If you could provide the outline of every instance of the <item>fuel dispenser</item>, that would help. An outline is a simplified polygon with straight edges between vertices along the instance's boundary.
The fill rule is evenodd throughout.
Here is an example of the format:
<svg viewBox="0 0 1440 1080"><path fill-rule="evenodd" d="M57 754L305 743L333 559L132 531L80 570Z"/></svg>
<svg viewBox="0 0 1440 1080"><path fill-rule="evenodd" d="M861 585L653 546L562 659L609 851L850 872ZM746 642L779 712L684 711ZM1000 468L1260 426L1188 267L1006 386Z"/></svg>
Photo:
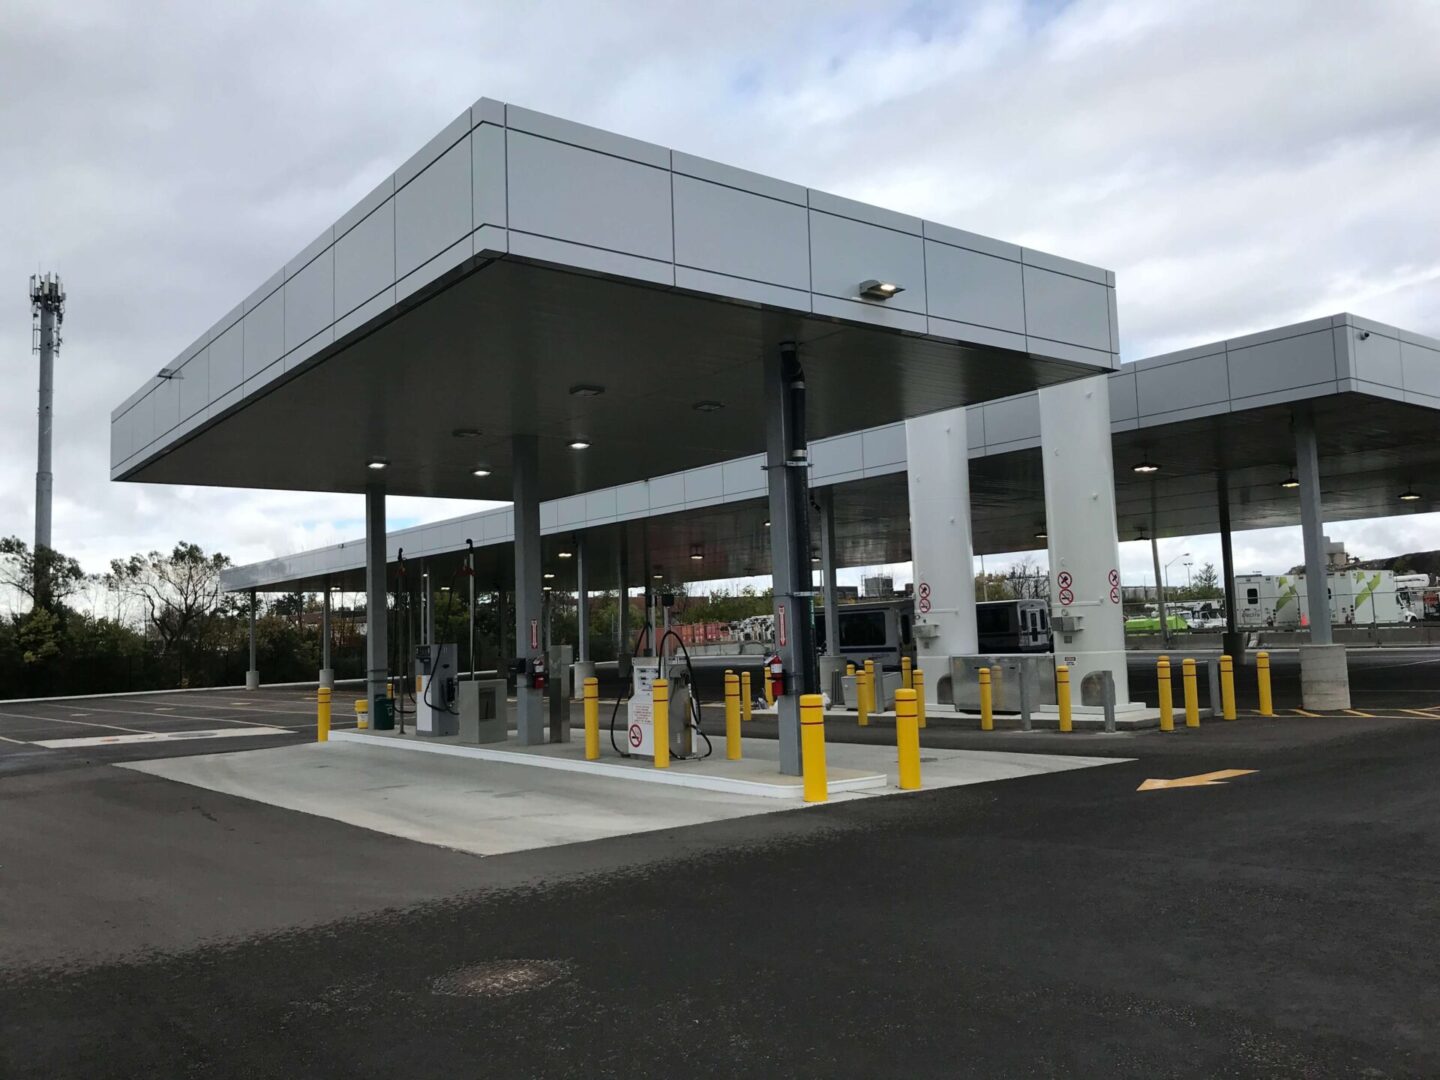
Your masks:
<svg viewBox="0 0 1440 1080"><path fill-rule="evenodd" d="M663 657L635 657L632 662L632 684L628 704L626 736L620 752L633 757L655 758L654 707L654 682L663 677L669 682L669 700L668 719L670 755L672 759L695 756L693 702L688 665L669 662Z"/></svg>
<svg viewBox="0 0 1440 1080"><path fill-rule="evenodd" d="M416 696L416 730L419 735L434 737L459 735L459 722L457 660L457 647L454 643L432 646L421 644L416 648L416 663L419 676L419 691Z"/></svg>

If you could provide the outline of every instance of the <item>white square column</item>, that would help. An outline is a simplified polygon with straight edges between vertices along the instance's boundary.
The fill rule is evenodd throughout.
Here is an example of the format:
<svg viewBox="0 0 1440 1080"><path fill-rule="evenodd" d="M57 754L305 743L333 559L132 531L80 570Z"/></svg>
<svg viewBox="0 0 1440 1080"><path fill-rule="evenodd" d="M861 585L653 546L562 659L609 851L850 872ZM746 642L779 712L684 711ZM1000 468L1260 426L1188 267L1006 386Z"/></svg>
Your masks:
<svg viewBox="0 0 1440 1080"><path fill-rule="evenodd" d="M1049 559L1051 616L1056 661L1069 665L1072 705L1078 711L1103 711L1103 678L1107 671L1113 679L1117 711L1144 707L1129 701L1127 662L1119 563L1108 377L1100 375L1040 389L1039 401Z"/></svg>
<svg viewBox="0 0 1440 1080"><path fill-rule="evenodd" d="M915 600L914 632L918 666L925 674L926 701L953 700L949 685L952 656L974 655L978 651L970 501L968 440L966 409L960 408L906 420L907 468Z"/></svg>

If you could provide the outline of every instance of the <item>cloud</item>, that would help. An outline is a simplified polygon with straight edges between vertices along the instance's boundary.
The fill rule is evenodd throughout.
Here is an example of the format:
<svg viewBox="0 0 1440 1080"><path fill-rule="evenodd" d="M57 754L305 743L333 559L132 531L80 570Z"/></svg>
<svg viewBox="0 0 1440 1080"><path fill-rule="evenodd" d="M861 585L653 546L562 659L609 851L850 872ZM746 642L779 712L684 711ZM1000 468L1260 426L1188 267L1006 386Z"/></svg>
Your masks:
<svg viewBox="0 0 1440 1080"><path fill-rule="evenodd" d="M0 17L0 203L7 208L0 281L13 298L0 328L13 379L0 408L0 533L31 534L34 439L28 315L19 291L36 268L60 270L72 297L57 376L55 542L96 569L111 557L189 539L248 561L356 533L360 513L353 497L115 485L108 482L108 410L304 245L477 96L483 93L1109 267L1118 273L1124 356L1135 357L1344 309L1436 335L1440 221L1440 71L1422 44L1440 37L1440 6L1409 3L1007 2L899 5L718 2L704 5L444 3L50 4L12 0ZM1438 546L1429 517L1331 528L1370 550ZM1299 537L1244 540L1242 567L1289 565ZM424 521L475 508L417 502L403 514Z"/></svg>

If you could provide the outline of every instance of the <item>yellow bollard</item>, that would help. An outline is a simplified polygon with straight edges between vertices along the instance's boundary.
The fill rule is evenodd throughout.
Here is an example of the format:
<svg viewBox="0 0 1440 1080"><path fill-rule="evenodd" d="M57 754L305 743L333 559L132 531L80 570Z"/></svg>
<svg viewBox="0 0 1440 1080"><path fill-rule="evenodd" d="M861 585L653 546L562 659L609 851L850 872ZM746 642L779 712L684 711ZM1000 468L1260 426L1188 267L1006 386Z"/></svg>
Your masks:
<svg viewBox="0 0 1440 1080"><path fill-rule="evenodd" d="M669 732L669 688L667 679L659 678L652 683L653 703L653 716L654 764L655 768L668 768L670 763Z"/></svg>
<svg viewBox="0 0 1440 1080"><path fill-rule="evenodd" d="M856 666L852 663L846 663L846 676L854 676L856 673Z"/></svg>
<svg viewBox="0 0 1440 1080"><path fill-rule="evenodd" d="M1185 722L1187 727L1198 728L1200 724L1198 701L1198 692L1195 659L1187 658L1182 661L1182 676L1186 718Z"/></svg>
<svg viewBox="0 0 1440 1080"><path fill-rule="evenodd" d="M918 720L918 728L925 729L927 724L925 702L925 679L923 670L917 667L912 672L912 688L916 694L916 700Z"/></svg>
<svg viewBox="0 0 1440 1080"><path fill-rule="evenodd" d="M901 686L905 689L913 689L913 662L909 656L903 656L901 660Z"/></svg>
<svg viewBox="0 0 1440 1080"><path fill-rule="evenodd" d="M387 696L389 699L393 700L395 693L395 685L392 679L387 678L386 682Z"/></svg>
<svg viewBox="0 0 1440 1080"><path fill-rule="evenodd" d="M1219 667L1221 690L1222 717L1226 720L1233 720L1237 718L1235 698L1233 660L1229 655L1221 655L1219 662Z"/></svg>
<svg viewBox="0 0 1440 1080"><path fill-rule="evenodd" d="M357 700L354 705L357 730L367 730L369 726L368 721L368 711L369 705L368 701L362 698Z"/></svg>
<svg viewBox="0 0 1440 1080"><path fill-rule="evenodd" d="M1160 731L1165 732L1174 732L1173 699L1170 664L1167 656L1161 656L1157 662L1157 677L1160 719Z"/></svg>
<svg viewBox="0 0 1440 1080"><path fill-rule="evenodd" d="M740 687L739 680L735 673L727 670L725 674L724 687L727 760L740 760L742 756L740 726Z"/></svg>
<svg viewBox="0 0 1440 1080"><path fill-rule="evenodd" d="M1270 667L1270 660L1268 652L1262 651L1256 653L1256 669L1259 698L1259 711L1261 716L1274 717L1273 702L1271 692Z"/></svg>
<svg viewBox="0 0 1440 1080"><path fill-rule="evenodd" d="M762 673L762 679L765 699L768 707L773 708L775 703L775 697L773 691L773 685L769 675L769 671L767 667Z"/></svg>
<svg viewBox="0 0 1440 1080"><path fill-rule="evenodd" d="M877 695L877 688L876 669L873 659L867 659L864 663L864 667L868 697L868 713L884 712L883 703Z"/></svg>
<svg viewBox="0 0 1440 1080"><path fill-rule="evenodd" d="M900 689L896 695L896 733L899 764L899 787L905 790L918 790L921 786L920 753L918 719L915 701L916 695L914 690Z"/></svg>
<svg viewBox="0 0 1440 1080"><path fill-rule="evenodd" d="M591 761L598 760L600 756L599 711L599 694L598 677L586 677L583 683L584 716L585 736L585 759Z"/></svg>
<svg viewBox="0 0 1440 1080"><path fill-rule="evenodd" d="M803 798L805 802L825 802L828 798L828 790L824 738L824 704L822 694L807 694L800 697L800 723L803 787Z"/></svg>
<svg viewBox="0 0 1440 1080"><path fill-rule="evenodd" d="M979 687L982 731L992 731L994 727L991 678L989 667L980 667L979 672Z"/></svg>
<svg viewBox="0 0 1440 1080"><path fill-rule="evenodd" d="M742 721L747 722L752 719L752 708L751 675L747 669L741 673L741 691Z"/></svg>
<svg viewBox="0 0 1440 1080"><path fill-rule="evenodd" d="M317 742L328 742L331 724L331 689L324 687L320 687L317 696Z"/></svg>
<svg viewBox="0 0 1440 1080"><path fill-rule="evenodd" d="M855 680L857 703L856 701L858 727L869 726L869 707L870 703L868 682L865 671L861 670L856 673Z"/></svg>
<svg viewBox="0 0 1440 1080"><path fill-rule="evenodd" d="M1056 681L1057 703L1059 715L1059 730L1063 733L1070 733L1073 728L1071 710L1070 674L1068 666L1060 663L1056 668Z"/></svg>

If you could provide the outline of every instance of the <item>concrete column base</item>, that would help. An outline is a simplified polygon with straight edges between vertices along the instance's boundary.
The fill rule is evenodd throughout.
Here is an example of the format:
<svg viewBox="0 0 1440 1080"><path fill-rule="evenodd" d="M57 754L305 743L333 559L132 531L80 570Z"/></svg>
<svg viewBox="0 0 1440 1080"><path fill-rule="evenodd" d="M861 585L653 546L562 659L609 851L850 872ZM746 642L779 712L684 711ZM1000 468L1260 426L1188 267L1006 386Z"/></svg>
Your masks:
<svg viewBox="0 0 1440 1080"><path fill-rule="evenodd" d="M1237 666L1244 663L1247 647L1248 633L1242 631L1230 632L1222 632L1222 651L1225 655L1229 655Z"/></svg>
<svg viewBox="0 0 1440 1080"><path fill-rule="evenodd" d="M258 670L251 670L246 672L246 690L257 690L260 685L260 679Z"/></svg>
<svg viewBox="0 0 1440 1080"><path fill-rule="evenodd" d="M333 668L324 668L319 671L319 676L318 680L320 688L334 689L335 679Z"/></svg>
<svg viewBox="0 0 1440 1080"><path fill-rule="evenodd" d="M1301 676L1302 707L1308 710L1323 711L1345 710L1351 706L1345 645L1301 645L1299 649Z"/></svg>
<svg viewBox="0 0 1440 1080"><path fill-rule="evenodd" d="M584 680L596 676L596 663L589 661L577 661L571 665L570 672L571 672L570 685L572 699L583 699Z"/></svg>

